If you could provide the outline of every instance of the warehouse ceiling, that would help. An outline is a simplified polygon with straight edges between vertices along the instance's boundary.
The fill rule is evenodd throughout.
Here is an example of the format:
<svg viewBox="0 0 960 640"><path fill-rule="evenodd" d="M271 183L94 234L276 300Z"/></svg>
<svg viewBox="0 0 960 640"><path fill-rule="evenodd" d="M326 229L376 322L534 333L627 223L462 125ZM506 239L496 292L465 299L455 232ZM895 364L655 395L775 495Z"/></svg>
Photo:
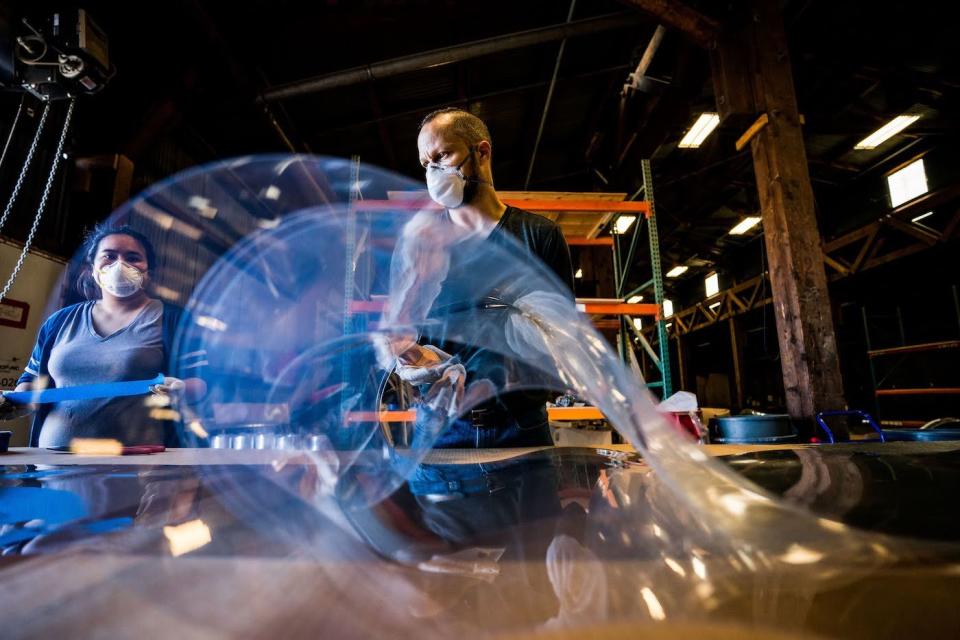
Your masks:
<svg viewBox="0 0 960 640"><path fill-rule="evenodd" d="M703 271L723 262L754 261L761 253L755 236L737 239L726 234L737 220L758 210L750 152L733 149L745 123L724 122L700 149L677 149L677 142L699 112L716 110L708 51L669 27L640 87L621 101L621 91L659 23L627 0L525 1L352 0L231 2L207 0L127 3L92 0L71 5L86 8L108 35L116 76L102 92L79 102L72 150L77 157L121 152L134 160L138 188L190 165L241 154L291 151L351 156L419 178L415 140L419 118L432 109L457 104L483 117L492 129L497 187L512 190L635 192L640 183L640 158L652 157L665 263L701 264ZM828 237L852 229L889 209L882 181L883 172L925 151L956 146L959 82L957 40L939 2L839 3L822 0L794 0L783 3L821 228ZM924 113L917 125L873 151L853 151L853 144L891 118L907 110ZM725 26L748 19L737 3L691 2L687 5ZM4 129L16 109L19 95L0 95ZM41 4L20 3L24 11L42 12ZM438 58L419 55L451 47ZM633 279L642 280L643 258Z"/></svg>

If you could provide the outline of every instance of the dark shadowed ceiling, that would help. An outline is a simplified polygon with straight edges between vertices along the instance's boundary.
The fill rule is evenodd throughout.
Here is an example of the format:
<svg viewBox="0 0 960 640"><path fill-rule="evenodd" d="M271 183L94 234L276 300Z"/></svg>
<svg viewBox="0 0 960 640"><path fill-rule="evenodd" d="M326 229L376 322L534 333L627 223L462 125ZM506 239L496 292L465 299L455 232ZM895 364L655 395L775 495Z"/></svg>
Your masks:
<svg viewBox="0 0 960 640"><path fill-rule="evenodd" d="M621 104L621 88L649 42L659 20L623 0L545 1L322 0L313 2L188 0L126 3L93 0L69 5L87 8L108 35L116 76L101 93L80 100L71 148L74 157L121 153L134 161L136 189L190 165L242 154L291 151L350 157L419 177L415 144L417 124L426 111L458 104L484 118L492 130L497 187L514 190L634 192L640 183L640 159L652 157L665 265L701 260L704 270L723 263L735 277L759 268L760 248L755 236L735 240L726 233L740 217L757 212L756 193L749 149L736 153L733 142L743 133L744 123L723 123L701 149L679 150L675 144L698 113L715 109L708 51L669 28L640 89ZM833 236L882 215L889 207L882 181L884 171L921 153L939 149L944 159L939 175L931 168L931 186L955 182L959 54L953 24L942 15L943 3L930 1L865 3L794 0L783 4L822 233ZM107 212L85 211L66 202L61 213L73 220L46 223L39 245L63 253L71 251L79 234L68 232ZM924 113L921 122L874 151L853 151L853 143L906 109ZM725 26L750 18L737 2L688 2L690 6ZM5 135L21 96L0 94L0 130ZM477 46L418 63L418 54L485 41ZM42 2L11 4L10 15L45 12ZM26 213L3 233L23 239ZM555 69L557 77L538 146L538 132ZM564 39L559 28L569 17L574 36ZM633 280L640 281L645 259L640 256ZM11 174L4 168L4 192Z"/></svg>

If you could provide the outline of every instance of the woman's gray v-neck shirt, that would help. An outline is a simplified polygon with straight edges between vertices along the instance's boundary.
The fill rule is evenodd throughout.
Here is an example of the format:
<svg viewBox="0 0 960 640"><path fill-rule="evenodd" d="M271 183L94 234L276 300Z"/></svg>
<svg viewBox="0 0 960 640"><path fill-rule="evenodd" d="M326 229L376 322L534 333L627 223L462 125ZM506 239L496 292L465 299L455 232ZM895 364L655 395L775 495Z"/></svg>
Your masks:
<svg viewBox="0 0 960 640"><path fill-rule="evenodd" d="M164 370L165 362L162 339L162 302L152 299L130 324L108 336L99 335L94 326L92 314L95 302L91 301L77 306L66 319L56 337L49 361L48 370L55 386L62 387L153 378ZM39 436L39 446L44 447L69 445L71 438L79 437L114 438L126 445L145 444L162 444L164 440L163 422L150 417L151 407L147 406L147 395L61 402L55 405L45 420Z"/></svg>

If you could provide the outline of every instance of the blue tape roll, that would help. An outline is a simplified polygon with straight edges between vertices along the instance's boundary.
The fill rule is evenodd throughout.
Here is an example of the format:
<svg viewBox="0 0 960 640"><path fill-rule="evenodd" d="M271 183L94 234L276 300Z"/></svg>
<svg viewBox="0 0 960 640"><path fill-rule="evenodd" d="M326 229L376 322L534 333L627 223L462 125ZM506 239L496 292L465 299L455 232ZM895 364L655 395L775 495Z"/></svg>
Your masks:
<svg viewBox="0 0 960 640"><path fill-rule="evenodd" d="M40 404L53 403L71 400L84 400L96 398L142 395L150 393L150 387L154 385L163 384L164 374L158 374L155 378L146 380L115 382L73 386L75 387L56 388L34 391L12 392L2 392L5 398L15 403L22 404Z"/></svg>

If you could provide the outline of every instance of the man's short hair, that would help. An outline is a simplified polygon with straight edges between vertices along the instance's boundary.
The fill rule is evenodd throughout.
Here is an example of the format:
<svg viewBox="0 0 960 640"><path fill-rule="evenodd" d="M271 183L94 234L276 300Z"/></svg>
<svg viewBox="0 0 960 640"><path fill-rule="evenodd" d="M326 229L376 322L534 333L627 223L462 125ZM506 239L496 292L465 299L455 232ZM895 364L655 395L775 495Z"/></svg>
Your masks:
<svg viewBox="0 0 960 640"><path fill-rule="evenodd" d="M440 116L450 116L448 126L452 132L461 137L470 145L475 145L482 141L486 140L492 144L490 133L485 123L478 117L462 109L454 107L446 107L434 111L426 115L421 122L419 130Z"/></svg>

